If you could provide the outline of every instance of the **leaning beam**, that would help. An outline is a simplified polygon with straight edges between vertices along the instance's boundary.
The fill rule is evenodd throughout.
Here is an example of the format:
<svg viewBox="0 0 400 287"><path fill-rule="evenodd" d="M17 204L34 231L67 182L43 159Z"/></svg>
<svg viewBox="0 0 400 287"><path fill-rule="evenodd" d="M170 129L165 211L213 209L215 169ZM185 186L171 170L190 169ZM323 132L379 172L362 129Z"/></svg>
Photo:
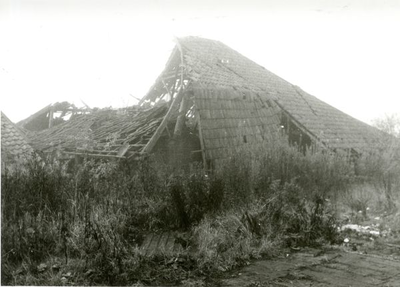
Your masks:
<svg viewBox="0 0 400 287"><path fill-rule="evenodd" d="M168 123L173 113L182 100L183 97L185 93L183 87L181 87L181 88L176 96L173 101L167 113L164 117L161 123L157 129L154 134L144 148L143 147L142 153L148 153L152 150Z"/></svg>
<svg viewBox="0 0 400 287"><path fill-rule="evenodd" d="M207 170L208 168L206 159L204 142L203 137L201 124L200 115L200 110L197 110L195 115L196 117L198 128L199 137L201 150L203 165L204 170Z"/></svg>
<svg viewBox="0 0 400 287"><path fill-rule="evenodd" d="M188 98L189 95L186 95L182 100L180 105L179 112L176 123L174 131L174 137L179 136L182 134L182 130L185 123L187 109L189 99Z"/></svg>

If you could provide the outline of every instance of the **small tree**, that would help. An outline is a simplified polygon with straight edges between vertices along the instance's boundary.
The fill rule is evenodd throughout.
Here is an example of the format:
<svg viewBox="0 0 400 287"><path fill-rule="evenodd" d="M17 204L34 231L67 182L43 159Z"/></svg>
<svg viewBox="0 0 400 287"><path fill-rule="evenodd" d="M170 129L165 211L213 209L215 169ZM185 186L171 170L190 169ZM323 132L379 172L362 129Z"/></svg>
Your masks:
<svg viewBox="0 0 400 287"><path fill-rule="evenodd" d="M400 138L400 115L395 113L389 115L387 114L382 118L377 118L372 121L372 125L385 132L398 138Z"/></svg>
<svg viewBox="0 0 400 287"><path fill-rule="evenodd" d="M383 185L386 195L389 209L393 209L395 206L393 197L395 194L400 195L400 115L396 114L386 115L382 118L378 118L372 121L374 126L390 135L383 143L381 148L376 157L379 171L375 175L381 180L379 180Z"/></svg>

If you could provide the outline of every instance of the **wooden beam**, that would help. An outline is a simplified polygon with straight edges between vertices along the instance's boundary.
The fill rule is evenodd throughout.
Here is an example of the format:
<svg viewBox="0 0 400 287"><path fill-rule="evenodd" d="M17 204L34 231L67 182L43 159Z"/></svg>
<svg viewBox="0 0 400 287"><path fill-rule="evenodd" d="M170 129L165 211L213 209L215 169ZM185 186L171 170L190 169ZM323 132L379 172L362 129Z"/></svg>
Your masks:
<svg viewBox="0 0 400 287"><path fill-rule="evenodd" d="M180 65L181 69L181 75L180 73L181 79L181 80L180 84L183 85L183 79L184 67L184 63L183 50L179 42L180 41L176 41L176 45L180 53L180 57L181 61Z"/></svg>
<svg viewBox="0 0 400 287"><path fill-rule="evenodd" d="M161 82L162 81L164 87L167 91L170 97L171 100L173 97L173 93L171 93L171 92L166 84L162 78Z"/></svg>
<svg viewBox="0 0 400 287"><path fill-rule="evenodd" d="M183 127L185 122L187 109L188 97L189 96L186 92L186 94L183 98L180 105L178 117L175 126L174 133L174 137L180 136L182 132Z"/></svg>
<svg viewBox="0 0 400 287"><path fill-rule="evenodd" d="M198 112L201 110L197 110L195 114L197 121L198 130L200 143L202 156L203 164L204 171L208 169L206 159L205 153L205 149L202 132L200 117L200 113Z"/></svg>
<svg viewBox="0 0 400 287"><path fill-rule="evenodd" d="M53 117L54 113L54 109L53 105L50 109L49 114L49 123L48 128L51 128L53 125Z"/></svg>
<svg viewBox="0 0 400 287"><path fill-rule="evenodd" d="M179 68L180 66L180 79L179 83L181 90L184 85L183 81L184 73L184 61L183 50L177 38L176 41L176 46L180 53L179 52L180 60L181 60L179 65L176 68L176 76L174 86L174 92L177 88L177 79Z"/></svg>
<svg viewBox="0 0 400 287"><path fill-rule="evenodd" d="M151 152L152 149L158 140L165 128L171 116L176 108L180 103L182 99L184 94L183 87L181 87L181 88L176 96L173 101L167 113L164 117L161 123L158 127L154 134L146 145L143 149L142 153L147 153Z"/></svg>
<svg viewBox="0 0 400 287"><path fill-rule="evenodd" d="M66 154L74 155L85 156L91 157L108 158L126 158L122 156L107 155L97 154L83 153L67 152L64 151L63 153Z"/></svg>
<svg viewBox="0 0 400 287"><path fill-rule="evenodd" d="M77 148L77 152L83 153L87 154L85 153L92 153L105 154L109 154L113 153L117 154L117 151L115 150L88 150Z"/></svg>
<svg viewBox="0 0 400 287"><path fill-rule="evenodd" d="M164 81L167 80L174 79L178 77L179 76L180 78L180 76L179 72L178 74L179 70L177 67L176 72L172 73L169 74L162 77L162 78Z"/></svg>
<svg viewBox="0 0 400 287"><path fill-rule="evenodd" d="M174 95L177 88L177 81L178 67L176 70L174 83L173 86L171 94L172 92L172 95Z"/></svg>
<svg viewBox="0 0 400 287"><path fill-rule="evenodd" d="M89 111L93 111L92 110L89 105L88 105L81 99L80 98L81 101Z"/></svg>

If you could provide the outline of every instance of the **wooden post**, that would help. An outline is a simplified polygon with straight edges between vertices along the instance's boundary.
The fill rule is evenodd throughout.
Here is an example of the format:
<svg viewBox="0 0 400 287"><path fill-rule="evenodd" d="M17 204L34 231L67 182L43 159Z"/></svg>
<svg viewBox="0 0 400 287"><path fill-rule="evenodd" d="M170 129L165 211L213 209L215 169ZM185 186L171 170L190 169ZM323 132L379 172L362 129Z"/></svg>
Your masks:
<svg viewBox="0 0 400 287"><path fill-rule="evenodd" d="M207 165L205 153L205 150L203 138L201 124L200 119L200 115L199 110L196 110L196 115L198 130L199 133L199 137L201 149L203 164L204 171L205 170L207 170Z"/></svg>
<svg viewBox="0 0 400 287"><path fill-rule="evenodd" d="M53 121L54 107L52 107L54 106L50 107L49 116L49 123L48 128L51 128L53 125Z"/></svg>
<svg viewBox="0 0 400 287"><path fill-rule="evenodd" d="M143 147L142 153L149 153L152 149L161 135L175 109L180 103L184 94L183 87L182 85L181 88L176 96L173 101L167 113L164 117L161 123L157 129L154 134L144 148Z"/></svg>
<svg viewBox="0 0 400 287"><path fill-rule="evenodd" d="M180 136L182 132L182 129L184 125L186 117L187 108L188 98L188 94L186 93L184 97L183 97L180 105L179 114L176 123L174 131L174 137Z"/></svg>

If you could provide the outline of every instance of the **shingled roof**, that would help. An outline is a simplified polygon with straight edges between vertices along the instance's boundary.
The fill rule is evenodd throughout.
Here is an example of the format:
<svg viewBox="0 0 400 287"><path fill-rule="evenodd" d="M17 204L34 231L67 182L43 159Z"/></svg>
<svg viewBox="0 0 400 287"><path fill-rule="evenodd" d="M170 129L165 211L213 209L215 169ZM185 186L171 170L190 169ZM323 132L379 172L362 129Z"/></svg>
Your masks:
<svg viewBox="0 0 400 287"><path fill-rule="evenodd" d="M1 151L2 161L4 162L17 160L19 158L26 158L32 153L33 149L29 144L26 138L19 128L13 123L8 118L2 111L1 114Z"/></svg>
<svg viewBox="0 0 400 287"><path fill-rule="evenodd" d="M352 149L359 151L370 148L377 144L382 135L380 131L344 113L293 85L220 42L196 37L188 37L177 40L182 48L189 75L197 84L205 88L234 88L238 90L248 90L260 94L263 98L272 100L301 127L307 130L310 135L316 140L331 148Z"/></svg>

